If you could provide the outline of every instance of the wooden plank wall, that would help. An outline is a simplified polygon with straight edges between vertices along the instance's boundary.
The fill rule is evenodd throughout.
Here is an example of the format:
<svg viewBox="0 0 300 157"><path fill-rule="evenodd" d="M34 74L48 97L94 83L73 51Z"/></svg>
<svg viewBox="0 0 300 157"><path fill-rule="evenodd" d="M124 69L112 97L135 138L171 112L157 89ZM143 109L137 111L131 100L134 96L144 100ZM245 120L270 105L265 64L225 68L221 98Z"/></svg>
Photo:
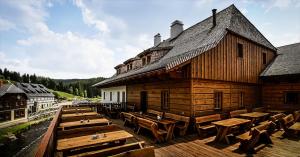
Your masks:
<svg viewBox="0 0 300 157"><path fill-rule="evenodd" d="M218 91L223 92L223 102L222 111L226 111L238 109L239 107L240 93L244 91L244 104L246 107L250 107L260 103L260 88L258 85L252 84L238 83L219 81L205 80L193 79L192 82L192 111L194 116L199 116L205 114L205 112L210 111L214 111L214 92Z"/></svg>
<svg viewBox="0 0 300 157"><path fill-rule="evenodd" d="M170 110L169 112L178 114L182 114L190 117L190 113L191 109L190 110L191 99L190 80L177 79L173 79L171 80L159 81L153 82L149 82L138 84L128 85L127 88L127 99L128 103L132 103L137 105L138 108L140 108L140 92L143 91L147 91L148 93L148 109L152 109L156 110L161 111L161 91L164 90L169 90L170 92Z"/></svg>
<svg viewBox="0 0 300 157"><path fill-rule="evenodd" d="M288 91L295 91L300 92L300 82L294 83L286 83L280 82L282 83L275 82L277 83L270 83L266 82L263 84L262 91L262 101L264 106L268 108L275 109L300 109L300 104L296 105L292 105L284 104L284 93Z"/></svg>
<svg viewBox="0 0 300 157"><path fill-rule="evenodd" d="M229 33L226 35L216 47L208 51L203 53L196 57L192 59L191 65L192 67L192 78L219 80L237 82L254 83L258 83L259 75L265 68L275 56L272 51L256 44L245 39ZM244 51L243 54L243 58L239 58L237 55L237 43L242 43ZM267 53L267 64L263 66L262 57L263 52Z"/></svg>

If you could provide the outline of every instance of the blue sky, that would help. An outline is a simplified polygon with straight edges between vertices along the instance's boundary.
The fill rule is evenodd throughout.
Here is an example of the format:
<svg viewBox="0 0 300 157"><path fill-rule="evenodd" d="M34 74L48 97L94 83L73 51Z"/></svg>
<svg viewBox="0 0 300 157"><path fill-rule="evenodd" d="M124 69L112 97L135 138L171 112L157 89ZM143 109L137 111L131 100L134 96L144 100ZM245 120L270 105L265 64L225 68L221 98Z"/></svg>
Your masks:
<svg viewBox="0 0 300 157"><path fill-rule="evenodd" d="M280 46L297 42L300 42L300 0L241 0L237 1L231 0L147 0L62 0L0 0L0 68L6 68L24 73L30 73L55 78L86 78L102 76L108 77L114 74L114 66L148 48L153 45L153 37L156 33L160 33L163 39L168 39L170 24L177 19L183 21L185 29L211 15L211 9L215 8L219 11L233 4L251 21L274 46Z"/></svg>

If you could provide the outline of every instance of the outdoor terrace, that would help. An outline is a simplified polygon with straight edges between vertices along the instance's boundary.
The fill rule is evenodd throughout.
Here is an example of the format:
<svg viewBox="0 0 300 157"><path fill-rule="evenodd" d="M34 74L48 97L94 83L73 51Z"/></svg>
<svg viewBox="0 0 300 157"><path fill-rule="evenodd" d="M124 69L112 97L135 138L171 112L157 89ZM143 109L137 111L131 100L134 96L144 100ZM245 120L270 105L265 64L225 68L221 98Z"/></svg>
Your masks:
<svg viewBox="0 0 300 157"><path fill-rule="evenodd" d="M109 105L97 111L102 113L99 115L93 111L86 108L65 110L64 113L61 108L53 120L41 144L36 156L70 156L74 155L91 156L98 156L89 154L90 152L109 149L113 149L117 147L130 144L141 143L142 146L138 148L126 148L121 156L151 156L155 155L156 157L179 156L215 156L213 157L222 156L295 156L299 156L300 152L300 139L299 134L291 137L282 136L286 130L281 129L273 131L270 136L272 144L265 144L265 137L258 146L256 144L254 152L239 150L240 143L237 139L238 136L229 136L227 140L216 141L216 133L212 132L204 136L199 136L192 126L187 131L186 135L180 136L175 132L174 136L170 136L170 140L165 137L165 140L158 142L155 136L152 135L151 131L144 128L139 131L138 135L137 130L134 125L126 124L124 126L123 116L120 111L122 107L115 108ZM92 131L90 130L96 130L97 133L105 132L109 138L112 132L120 131L120 140L116 144L105 146L86 145L84 149L77 147L73 150L69 149L67 153L62 153L59 149L73 145L78 145L78 143L84 146L83 142L94 142L89 138L96 133ZM237 112L232 112L232 118L237 115L257 117L267 115L260 112L241 113L240 111ZM151 121L151 115L141 114L140 116ZM168 121L162 120L158 121L153 117L152 122L164 123ZM90 123L80 123L82 119L89 119ZM257 121L248 120L244 121L253 125ZM60 144L62 138L65 143L69 139L71 139L69 143ZM139 117L140 112L129 112ZM80 137L79 142L75 142L74 137ZM105 143L106 138L96 140L103 140L101 144ZM174 130L166 128L167 133ZM222 121L218 120L215 124L217 125ZM218 138L222 139L221 135L217 134ZM81 137L87 136L85 140ZM152 112L153 113L161 114L158 112ZM107 116L102 114L106 112ZM112 113L116 113L114 117ZM61 132L65 130L65 134ZM138 150L142 150L143 154ZM295 120L297 121L297 116Z"/></svg>

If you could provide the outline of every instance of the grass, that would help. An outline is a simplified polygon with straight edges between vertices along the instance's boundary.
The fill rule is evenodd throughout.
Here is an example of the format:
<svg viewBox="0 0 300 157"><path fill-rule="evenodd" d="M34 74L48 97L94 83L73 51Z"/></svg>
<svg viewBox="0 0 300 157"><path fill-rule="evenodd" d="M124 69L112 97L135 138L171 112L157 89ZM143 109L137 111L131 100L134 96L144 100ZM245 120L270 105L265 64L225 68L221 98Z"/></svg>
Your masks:
<svg viewBox="0 0 300 157"><path fill-rule="evenodd" d="M50 91L60 99L66 100L70 101L75 99L80 100L85 98L78 96L68 93L60 91L56 91L49 89Z"/></svg>
<svg viewBox="0 0 300 157"><path fill-rule="evenodd" d="M60 91L56 91L49 89L50 91L60 99L71 101L74 100L89 100L93 102L98 102L102 99L100 97L94 98L86 98L79 96L78 96L68 93Z"/></svg>
<svg viewBox="0 0 300 157"><path fill-rule="evenodd" d="M37 120L24 123L14 126L1 129L0 130L0 143L3 142L6 137L6 135L8 135L10 133L14 134L18 134L26 130L32 125L37 124L44 121L49 119L53 117L47 118L45 118Z"/></svg>

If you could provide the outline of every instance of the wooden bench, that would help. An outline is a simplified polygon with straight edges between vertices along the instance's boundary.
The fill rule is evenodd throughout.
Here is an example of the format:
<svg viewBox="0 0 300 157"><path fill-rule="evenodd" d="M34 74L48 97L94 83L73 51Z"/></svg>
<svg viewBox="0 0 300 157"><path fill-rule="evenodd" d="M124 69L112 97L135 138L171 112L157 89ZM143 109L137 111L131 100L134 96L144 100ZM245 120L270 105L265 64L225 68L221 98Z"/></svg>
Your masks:
<svg viewBox="0 0 300 157"><path fill-rule="evenodd" d="M155 116L159 116L162 117L163 116L163 112L158 111L150 109L148 109L147 112L147 114Z"/></svg>
<svg viewBox="0 0 300 157"><path fill-rule="evenodd" d="M296 111L294 113L294 118L295 122L300 122L300 110Z"/></svg>
<svg viewBox="0 0 300 157"><path fill-rule="evenodd" d="M235 118L240 117L240 113L241 114L247 113L247 110L245 109L241 109L243 110L239 110L231 111L230 114L230 118Z"/></svg>
<svg viewBox="0 0 300 157"><path fill-rule="evenodd" d="M201 136L205 136L207 131L210 130L216 129L215 125L210 122L212 122L221 120L221 115L219 114L213 114L215 115L211 115L198 117L195 118L195 126L200 137Z"/></svg>
<svg viewBox="0 0 300 157"><path fill-rule="evenodd" d="M179 134L180 136L184 136L186 133L187 129L189 125L190 119L190 117L188 117L180 115L169 113L165 113L164 116L164 118L167 118L172 119L178 121L175 125L176 126L174 127L179 129Z"/></svg>
<svg viewBox="0 0 300 157"><path fill-rule="evenodd" d="M137 134L139 134L141 128L143 128L151 131L153 135L156 139L157 142L164 142L165 140L166 134L167 136L167 131L159 129L157 123L150 120L145 119L143 118L139 118L137 117L136 119L138 127L137 130Z"/></svg>
<svg viewBox="0 0 300 157"><path fill-rule="evenodd" d="M262 124L253 128L249 131L236 137L240 142L240 144L239 148L247 152L249 151L254 152L254 149L257 144L261 141L265 142L267 144L271 144L272 142L269 134L268 133L268 129L272 122L271 121L264 124Z"/></svg>
<svg viewBox="0 0 300 157"><path fill-rule="evenodd" d="M126 125L130 125L135 124L135 116L129 113L123 112L120 114L124 121L124 127Z"/></svg>
<svg viewBox="0 0 300 157"><path fill-rule="evenodd" d="M294 135L294 130L290 129L290 127L295 123L294 118L292 114L290 114L280 120L281 127L283 128L284 132L285 135L290 136L294 136L295 134Z"/></svg>
<svg viewBox="0 0 300 157"><path fill-rule="evenodd" d="M73 155L69 156L72 157L90 157L103 156L122 157L138 156L149 157L154 157L154 147L145 147L145 143L143 142L136 142L134 143L133 143L122 145L111 147L94 151L91 151Z"/></svg>

